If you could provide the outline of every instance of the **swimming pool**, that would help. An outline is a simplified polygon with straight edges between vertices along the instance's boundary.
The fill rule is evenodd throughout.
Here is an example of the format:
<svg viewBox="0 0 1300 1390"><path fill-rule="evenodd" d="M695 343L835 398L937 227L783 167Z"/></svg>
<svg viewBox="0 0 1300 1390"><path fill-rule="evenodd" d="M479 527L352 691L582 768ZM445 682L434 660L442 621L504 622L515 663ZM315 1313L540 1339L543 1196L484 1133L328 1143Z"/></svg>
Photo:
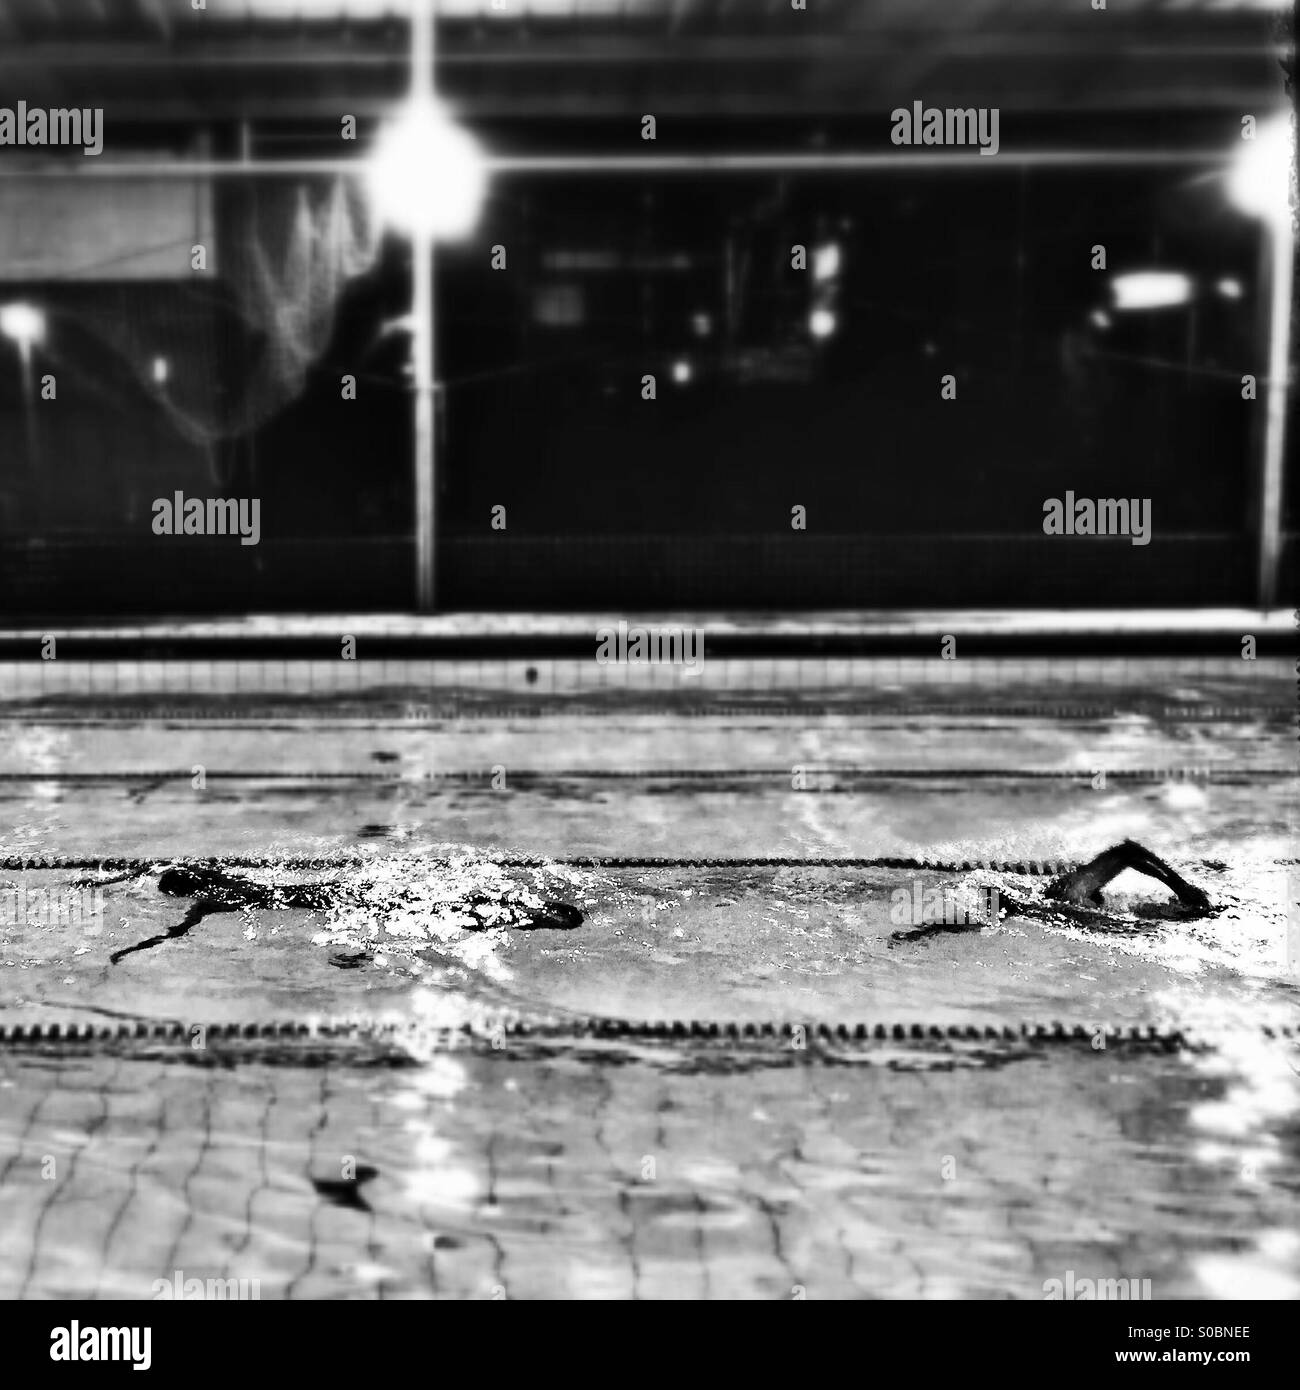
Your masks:
<svg viewBox="0 0 1300 1390"><path fill-rule="evenodd" d="M1030 713L931 707L906 689L894 708L685 715L644 710L410 721L394 706L211 720L116 715L107 702L9 709L3 735L9 883L68 893L82 861L118 855L147 864L193 854L248 857L273 876L283 855L410 874L423 857L460 853L471 866L494 856L563 884L589 915L579 932L452 937L341 969L346 937L306 910L212 916L187 935L110 966L108 955L177 921L183 908L146 871L104 886L102 914L5 927L0 1022L13 1029L164 1024L180 1033L116 1048L47 1037L0 1046L0 1296L153 1297L192 1279L262 1297L1046 1297L1054 1280L1132 1280L1153 1298L1297 1296L1295 987L1288 952L1293 786L1285 665L1270 688L1197 702L1194 676L1142 687L1166 714L1081 674ZM1018 922L898 943L889 910L899 888L958 886L969 874L906 864L1077 859L1127 834L1153 845L1211 891L1238 898L1232 914L1126 936ZM375 1051L339 1034L310 1052L225 1035L224 1023L277 1030L336 1015L391 1024L391 1044ZM620 1035L587 1025L590 1018L650 1021ZM1163 1030L1153 1046L1124 1040L1131 1027ZM1037 1037L1058 1019L1081 1037Z"/></svg>

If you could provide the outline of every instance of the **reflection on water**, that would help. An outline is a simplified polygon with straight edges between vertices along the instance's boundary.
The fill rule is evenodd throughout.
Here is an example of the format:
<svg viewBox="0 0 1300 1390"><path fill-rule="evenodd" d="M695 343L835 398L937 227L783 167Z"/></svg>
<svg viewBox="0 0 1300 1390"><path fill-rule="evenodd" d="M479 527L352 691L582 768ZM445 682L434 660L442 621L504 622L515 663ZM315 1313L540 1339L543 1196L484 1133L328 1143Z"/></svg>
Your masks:
<svg viewBox="0 0 1300 1390"><path fill-rule="evenodd" d="M1300 1084L1300 1059L1293 1048L1281 1050L1257 1034L1244 1033L1227 1036L1218 1052L1198 1059L1198 1068L1221 1083L1215 1095L1192 1109L1188 1117L1193 1131L1205 1136L1192 1149L1199 1164L1215 1167L1243 1187L1250 1188L1270 1181L1296 1191L1296 1170L1300 1163L1300 1129L1297 1125L1297 1089ZM1300 1233L1292 1228L1243 1232L1242 1248L1227 1260L1220 1252L1200 1255L1195 1265L1199 1279L1214 1296L1251 1299L1295 1299L1300 1296Z"/></svg>
<svg viewBox="0 0 1300 1390"><path fill-rule="evenodd" d="M810 1064L729 1071L570 1055L441 1054L406 1070L244 1066L232 1070L101 1059L51 1065L11 1055L0 1062L0 1236L5 1250L0 1295L148 1297L158 1277L260 1279L261 1297L1042 1297L1050 1279L1151 1279L1153 1297L1296 1297L1297 1074L1294 1048L1235 1037L1213 1058L1063 1051L977 1071ZM347 1160L377 1169L361 1204L324 1201L313 1181L336 1179Z"/></svg>

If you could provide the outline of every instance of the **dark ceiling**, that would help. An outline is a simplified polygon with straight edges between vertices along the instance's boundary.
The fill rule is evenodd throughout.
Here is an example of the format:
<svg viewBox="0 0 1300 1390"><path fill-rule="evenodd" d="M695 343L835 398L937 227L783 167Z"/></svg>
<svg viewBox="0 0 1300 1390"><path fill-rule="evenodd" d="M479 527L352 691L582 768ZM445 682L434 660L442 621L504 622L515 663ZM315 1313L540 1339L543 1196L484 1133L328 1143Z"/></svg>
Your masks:
<svg viewBox="0 0 1300 1390"><path fill-rule="evenodd" d="M470 118L598 118L643 112L696 118L871 115L920 99L931 105L979 105L1040 114L1254 112L1284 101L1278 5L1204 0L1116 0L1103 12L1080 0L1067 15L1062 0L808 0L807 10L794 10L788 0L501 0L442 0L439 27L438 88ZM245 118L256 121L336 120L342 110L367 118L384 110L406 89L409 36L406 5L388 0L213 0L197 12L188 0L0 0L0 99L45 106L102 106L116 123L171 124Z"/></svg>

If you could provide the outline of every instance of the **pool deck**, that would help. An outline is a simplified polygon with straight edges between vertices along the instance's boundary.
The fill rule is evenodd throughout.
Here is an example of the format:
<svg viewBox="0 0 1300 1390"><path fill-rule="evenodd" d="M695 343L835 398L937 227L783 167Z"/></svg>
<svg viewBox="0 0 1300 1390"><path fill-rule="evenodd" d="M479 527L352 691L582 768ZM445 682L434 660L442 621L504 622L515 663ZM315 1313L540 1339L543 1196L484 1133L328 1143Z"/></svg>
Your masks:
<svg viewBox="0 0 1300 1390"><path fill-rule="evenodd" d="M462 612L421 615L406 613L258 614L208 619L166 618L106 623L59 622L43 628L32 624L6 629L6 635L30 637L50 632L71 636L161 637L332 637L340 632L436 638L482 635L497 637L547 635L588 636L604 625L694 626L719 635L771 633L786 636L938 634L953 631L973 635L1131 634L1140 637L1173 632L1225 636L1246 633L1288 635L1296 633L1294 609L1212 608L1208 609L1050 609L994 610L970 609L807 612L605 611L594 609L583 613L505 612Z"/></svg>

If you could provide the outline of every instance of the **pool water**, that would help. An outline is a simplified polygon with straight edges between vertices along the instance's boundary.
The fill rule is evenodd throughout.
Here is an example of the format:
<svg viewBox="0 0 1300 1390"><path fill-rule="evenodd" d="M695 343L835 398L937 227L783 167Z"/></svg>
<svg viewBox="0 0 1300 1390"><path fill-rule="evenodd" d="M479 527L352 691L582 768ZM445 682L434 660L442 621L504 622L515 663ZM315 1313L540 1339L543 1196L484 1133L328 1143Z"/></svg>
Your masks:
<svg viewBox="0 0 1300 1390"><path fill-rule="evenodd" d="M245 1065L231 1069L105 1059L5 1061L1 1083L7 1134L2 1297L151 1297L159 1279L235 1279L262 1298L382 1297L954 1297L1043 1298L1051 1280L1150 1279L1149 1296L1295 1298L1300 1291L1294 1196L1300 1171L1295 1118L1300 1081L1277 1049L1255 1044L1228 1058L1032 1056L990 1067L801 1063L744 1067L701 1065L686 1055L520 1057L453 1051L411 1069ZM56 1156L51 1177L33 1180L45 1155ZM376 1175L351 1186L342 1177L370 1167Z"/></svg>
<svg viewBox="0 0 1300 1390"><path fill-rule="evenodd" d="M189 1027L343 1014L473 1030L384 1061L339 1050L307 1060L223 1051L0 1047L0 1297L153 1297L188 1280L229 1281L231 1297L1045 1298L1056 1281L1119 1280L1139 1298L1300 1296L1300 1081L1293 943L1293 725L1283 716L1162 718L1117 707L1112 715L866 714L450 721L312 720L223 728L12 710L0 736L10 856L359 855L410 876L424 853L551 855L550 882L588 913L576 933L442 935L407 950L391 937L354 969L333 961L350 930L304 910L223 914L114 966L110 954L176 924L187 904L158 893L156 873L104 885L102 914L75 921L0 923L0 1025L173 1019ZM994 928L895 941L895 892L962 884L958 873L758 864L762 856L1080 859L1128 834L1150 845L1234 909L1201 923L1158 923L1132 936L1006 919ZM558 1031L544 1044L492 1033L492 1020L591 1016L732 1022L1179 1027L1198 1045L1173 1049L1072 1046L733 1046L688 1038L599 1042ZM7 872L5 883L71 893L73 869ZM559 863L585 855L679 855L673 868ZM1115 885L1125 902L1164 891L1139 879Z"/></svg>

